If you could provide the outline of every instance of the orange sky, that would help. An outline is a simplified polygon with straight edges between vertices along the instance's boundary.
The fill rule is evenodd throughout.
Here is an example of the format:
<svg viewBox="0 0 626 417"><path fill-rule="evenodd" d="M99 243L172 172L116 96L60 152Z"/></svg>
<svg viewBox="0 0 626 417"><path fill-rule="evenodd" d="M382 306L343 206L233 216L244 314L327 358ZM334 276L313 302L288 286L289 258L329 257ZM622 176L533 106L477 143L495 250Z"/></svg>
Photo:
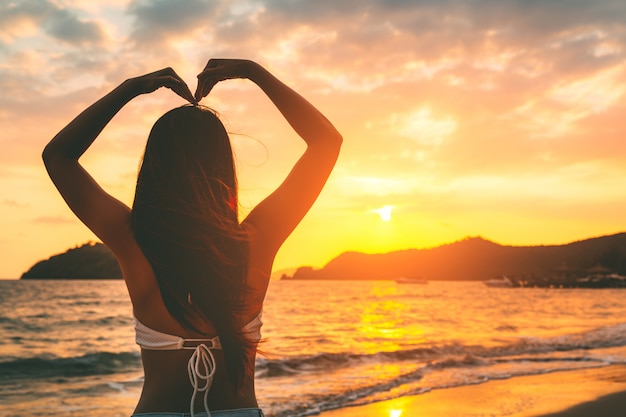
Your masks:
<svg viewBox="0 0 626 417"><path fill-rule="evenodd" d="M344 135L344 146L335 172L313 209L279 253L274 269L311 265L318 268L343 251L385 252L397 249L433 246L476 234L503 244L543 244L562 243L626 230L626 3L621 0L571 1L551 0L541 1L486 0L467 2L437 0L413 1L354 0L342 1L127 1L38 0L0 3L0 278L16 278L38 260L95 238L66 207L45 173L39 154L49 139L77 113L125 79L171 65L195 90L195 77L209 57L243 57L257 60L319 107ZM260 91L244 80L220 84L203 103L217 109L234 137L244 213L279 183L304 147ZM183 101L165 90L136 99L115 118L82 161L107 190L130 205L139 160L150 127L161 114ZM390 221L384 221L376 210L392 205Z"/></svg>

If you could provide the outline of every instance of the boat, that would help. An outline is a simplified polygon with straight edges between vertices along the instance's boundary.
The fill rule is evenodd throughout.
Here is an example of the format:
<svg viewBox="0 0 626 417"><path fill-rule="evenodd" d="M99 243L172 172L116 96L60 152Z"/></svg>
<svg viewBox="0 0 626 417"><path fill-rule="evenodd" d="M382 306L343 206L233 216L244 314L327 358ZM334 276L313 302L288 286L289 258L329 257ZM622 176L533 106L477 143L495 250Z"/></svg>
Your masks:
<svg viewBox="0 0 626 417"><path fill-rule="evenodd" d="M395 282L399 284L422 284L420 285L428 284L428 281L424 279L420 278L410 278L403 277L395 279Z"/></svg>
<svg viewBox="0 0 626 417"><path fill-rule="evenodd" d="M513 287L513 283L508 277L504 276L501 278L496 278L488 280L483 281L486 286L491 287L505 288L509 288Z"/></svg>

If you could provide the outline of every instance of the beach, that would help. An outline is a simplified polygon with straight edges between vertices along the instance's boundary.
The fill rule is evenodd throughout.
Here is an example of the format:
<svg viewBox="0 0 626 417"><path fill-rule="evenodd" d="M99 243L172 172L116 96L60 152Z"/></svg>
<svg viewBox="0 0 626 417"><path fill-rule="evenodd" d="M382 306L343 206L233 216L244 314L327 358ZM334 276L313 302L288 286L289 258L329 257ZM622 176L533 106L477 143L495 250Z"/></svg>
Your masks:
<svg viewBox="0 0 626 417"><path fill-rule="evenodd" d="M434 390L423 394L398 398L366 405L345 408L321 413L321 417L461 417L623 417L626 413L626 365L614 365L601 368L558 372L491 381L481 384Z"/></svg>

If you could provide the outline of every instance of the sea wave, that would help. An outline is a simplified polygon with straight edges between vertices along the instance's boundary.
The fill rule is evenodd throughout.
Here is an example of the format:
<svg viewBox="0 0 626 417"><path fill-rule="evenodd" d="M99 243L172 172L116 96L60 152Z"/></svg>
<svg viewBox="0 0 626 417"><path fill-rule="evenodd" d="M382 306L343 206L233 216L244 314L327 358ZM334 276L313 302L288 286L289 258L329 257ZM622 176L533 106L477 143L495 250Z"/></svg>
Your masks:
<svg viewBox="0 0 626 417"><path fill-rule="evenodd" d="M594 358L574 356L568 359L563 358L563 353L626 346L626 323L604 327L585 332L563 336L543 338L537 337L519 337L511 342L495 346L467 345L455 343L401 350L368 354L340 353L325 353L276 359L260 358L257 362L257 378L271 378L287 376L303 373L326 372L365 363L378 363L382 364L403 362L424 363L432 367L468 366L516 360L538 361L569 360L573 361L594 360L602 361L601 357ZM557 352L561 353L559 357L549 356Z"/></svg>
<svg viewBox="0 0 626 417"><path fill-rule="evenodd" d="M367 364L377 364L418 363L431 368L482 366L488 363L499 363L522 360L530 362L605 360L609 362L615 358L598 355L591 357L580 352L616 347L626 346L626 323L598 328L587 332L547 338L533 337L519 337L514 341L494 346L470 345L452 343L393 351L386 351L367 354L357 354L348 352L332 353L323 353L274 359L260 357L256 362L257 378L287 377L302 374L326 373L349 367ZM136 351L114 353L108 352L90 353L72 357L57 357L50 354L31 358L16 358L8 357L0 358L0 381L13 378L98 375L141 369L140 354ZM567 358L567 352L573 353Z"/></svg>
<svg viewBox="0 0 626 417"><path fill-rule="evenodd" d="M58 357L50 356L27 358L5 358L0 364L0 384L10 384L18 379L31 379L77 377L112 374L137 370L141 370L141 360L138 352L123 352L119 353L99 352L73 357Z"/></svg>

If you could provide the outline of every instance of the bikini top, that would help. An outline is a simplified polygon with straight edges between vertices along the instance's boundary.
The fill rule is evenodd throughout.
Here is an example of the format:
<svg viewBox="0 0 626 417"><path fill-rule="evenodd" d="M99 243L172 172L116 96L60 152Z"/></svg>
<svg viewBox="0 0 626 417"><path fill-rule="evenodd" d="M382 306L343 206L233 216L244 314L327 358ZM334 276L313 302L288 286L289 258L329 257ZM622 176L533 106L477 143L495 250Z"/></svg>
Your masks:
<svg viewBox="0 0 626 417"><path fill-rule="evenodd" d="M194 338L186 339L182 337L161 332L148 327L134 317L135 326L136 342L141 348L148 350L194 350L188 362L188 373L190 381L194 389L190 405L191 416L194 417L194 404L198 392L204 392L204 407L208 417L212 416L208 407L208 392L212 384L216 366L215 359L211 349L222 349L218 335L212 338L198 339ZM253 341L261 340L262 312L261 312L243 328L243 333Z"/></svg>

